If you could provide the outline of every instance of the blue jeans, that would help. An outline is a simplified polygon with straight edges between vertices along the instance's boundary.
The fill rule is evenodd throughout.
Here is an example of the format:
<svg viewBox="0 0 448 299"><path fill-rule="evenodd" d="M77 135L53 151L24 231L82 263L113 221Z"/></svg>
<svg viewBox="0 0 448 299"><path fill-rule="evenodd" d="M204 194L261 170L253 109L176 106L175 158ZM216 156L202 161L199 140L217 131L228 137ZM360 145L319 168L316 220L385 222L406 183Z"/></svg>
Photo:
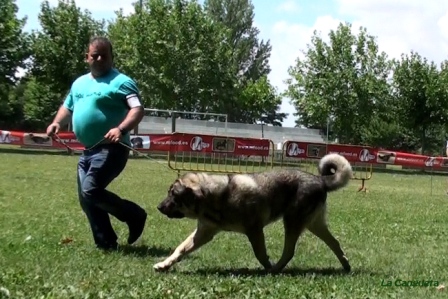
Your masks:
<svg viewBox="0 0 448 299"><path fill-rule="evenodd" d="M107 190L106 187L122 172L126 165L129 157L129 150L120 144L107 144L98 146L93 149L84 151L79 160L78 165L78 193L81 206L86 215L89 222L95 243L98 247L107 248L116 246L117 242L117 236L111 224L109 213L123 222L132 221L132 217L141 213L142 208L135 203L121 198L117 195Z"/></svg>

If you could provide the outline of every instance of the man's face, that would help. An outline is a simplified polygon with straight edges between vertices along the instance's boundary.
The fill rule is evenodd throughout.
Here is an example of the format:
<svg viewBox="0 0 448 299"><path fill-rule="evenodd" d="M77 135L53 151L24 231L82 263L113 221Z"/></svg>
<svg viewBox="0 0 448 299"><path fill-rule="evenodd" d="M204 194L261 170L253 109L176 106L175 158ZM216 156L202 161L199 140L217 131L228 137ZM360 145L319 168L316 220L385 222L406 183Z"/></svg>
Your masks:
<svg viewBox="0 0 448 299"><path fill-rule="evenodd" d="M94 43L89 46L89 50L86 56L87 63L90 65L91 72L94 77L98 77L108 73L111 68L112 68L113 60L112 54L109 45L105 43Z"/></svg>

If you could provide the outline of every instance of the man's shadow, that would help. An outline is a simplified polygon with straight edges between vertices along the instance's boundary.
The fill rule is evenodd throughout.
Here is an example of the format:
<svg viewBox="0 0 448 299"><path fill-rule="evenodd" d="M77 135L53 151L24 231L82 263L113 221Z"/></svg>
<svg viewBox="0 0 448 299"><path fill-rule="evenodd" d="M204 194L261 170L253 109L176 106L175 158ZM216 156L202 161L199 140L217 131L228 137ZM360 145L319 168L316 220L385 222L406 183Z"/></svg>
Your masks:
<svg viewBox="0 0 448 299"><path fill-rule="evenodd" d="M143 258L150 257L161 257L168 256L173 250L170 248L156 247L144 245L130 245L124 244L126 245L120 245L118 249L118 253L125 255L131 255Z"/></svg>
<svg viewBox="0 0 448 299"><path fill-rule="evenodd" d="M264 270L265 269L255 268L250 269L246 268L229 269L215 268L211 268L199 269L195 271L188 271L186 272L182 271L182 273L192 275L206 276L215 275L225 277L233 276L244 277L251 277L274 276L284 276L303 277L312 275L317 276L348 276L371 275L375 275L379 274L374 272L363 269L358 269L348 272L341 268L299 268L293 267L291 268L285 268L282 272L274 274L269 273Z"/></svg>

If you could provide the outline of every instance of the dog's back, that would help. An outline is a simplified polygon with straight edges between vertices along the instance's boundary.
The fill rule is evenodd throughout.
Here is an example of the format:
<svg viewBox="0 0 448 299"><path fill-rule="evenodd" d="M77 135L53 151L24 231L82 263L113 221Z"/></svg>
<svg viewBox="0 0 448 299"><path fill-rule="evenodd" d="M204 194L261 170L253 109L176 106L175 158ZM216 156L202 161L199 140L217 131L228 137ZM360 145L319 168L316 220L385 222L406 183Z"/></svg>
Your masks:
<svg viewBox="0 0 448 299"><path fill-rule="evenodd" d="M266 225L289 213L293 213L298 217L306 217L313 214L318 207L324 205L327 197L327 192L331 192L343 187L347 184L352 175L352 170L348 160L338 155L327 155L318 165L320 175L315 175L298 170L290 169L283 169L251 174L240 174L229 176L228 188L220 190L228 193L228 198L223 204L225 214L231 215L229 221L260 222Z"/></svg>
<svg viewBox="0 0 448 299"><path fill-rule="evenodd" d="M326 195L321 178L315 176L310 174L292 170L277 170L255 174L239 174L231 177L228 187L229 195L226 201L222 206L226 222L237 222L242 225L247 226L259 224L264 226L278 219L290 211L297 211L302 209L308 205L313 205L325 201ZM311 197L314 202L310 202Z"/></svg>

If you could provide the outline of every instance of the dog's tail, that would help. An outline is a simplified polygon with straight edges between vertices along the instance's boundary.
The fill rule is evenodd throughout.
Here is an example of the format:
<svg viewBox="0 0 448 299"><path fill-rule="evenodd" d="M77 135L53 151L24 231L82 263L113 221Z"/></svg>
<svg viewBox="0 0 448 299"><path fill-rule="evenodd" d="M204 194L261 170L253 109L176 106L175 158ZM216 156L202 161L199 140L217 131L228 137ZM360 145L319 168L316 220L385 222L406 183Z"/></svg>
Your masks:
<svg viewBox="0 0 448 299"><path fill-rule="evenodd" d="M346 158L338 154L332 153L324 156L320 161L318 167L319 174L321 175L324 184L326 188L329 192L337 190L347 185L353 175L352 168L350 164Z"/></svg>

